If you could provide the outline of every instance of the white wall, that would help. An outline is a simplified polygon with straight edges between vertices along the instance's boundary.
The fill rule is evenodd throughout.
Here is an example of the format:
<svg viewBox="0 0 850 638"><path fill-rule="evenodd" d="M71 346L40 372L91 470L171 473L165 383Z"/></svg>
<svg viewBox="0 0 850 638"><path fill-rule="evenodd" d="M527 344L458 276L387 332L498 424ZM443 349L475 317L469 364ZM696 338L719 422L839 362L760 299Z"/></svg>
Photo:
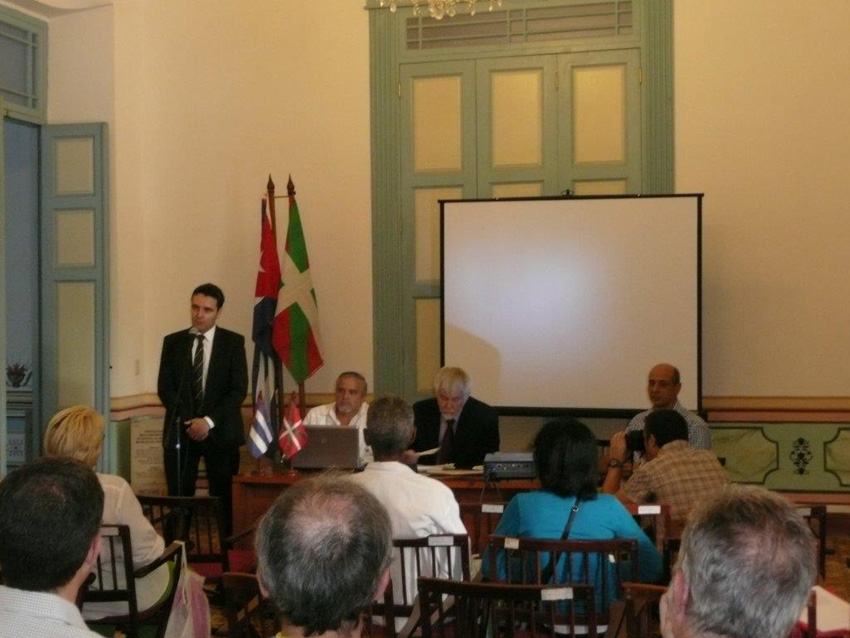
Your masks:
<svg viewBox="0 0 850 638"><path fill-rule="evenodd" d="M204 0L117 0L116 5L50 20L50 121L109 121L112 146L112 396L154 391L161 335L187 325L188 293L196 283L213 279L229 295L222 324L249 334L259 236L259 199L270 171L283 193L288 171L296 181L318 295L328 361L326 370L307 383L308 391L329 391L334 374L345 367L372 373L368 25L361 1L301 2L217 0L214 11ZM674 22L676 185L679 192L704 192L704 395L848 396L846 379L850 379L850 332L845 328L850 302L850 279L844 274L850 226L844 186L850 167L850 51L850 2L835 0L802 3L797 0L676 0Z"/></svg>
<svg viewBox="0 0 850 638"><path fill-rule="evenodd" d="M84 12L51 21L51 60L57 74L69 70L60 58L65 44L73 46L70 30L113 45L114 51L91 52L78 44L76 64L97 75L114 76L114 118L110 118L113 101L103 91L92 97L88 109L75 107L88 85L75 76L60 93L51 83L51 121L111 119L113 173L111 335L113 397L154 391L162 335L188 326L188 300L193 286L210 280L222 286L227 298L221 323L250 337L259 244L260 200L270 172L284 195L289 172L295 182L318 298L327 367L307 383L308 391L327 392L341 369L360 369L371 379L372 361L368 32L368 17L361 4L344 0L329 3L217 0L213 8L203 0L121 0L111 9ZM281 245L285 238L286 200L278 200ZM113 18L109 24L95 14L99 11Z"/></svg>
<svg viewBox="0 0 850 638"><path fill-rule="evenodd" d="M850 166L850 95L850 4L844 0L801 2L797 0L675 0L675 85L676 185L678 192L704 192L704 395L847 396L850 379L850 279L847 275L850 217L846 187Z"/></svg>

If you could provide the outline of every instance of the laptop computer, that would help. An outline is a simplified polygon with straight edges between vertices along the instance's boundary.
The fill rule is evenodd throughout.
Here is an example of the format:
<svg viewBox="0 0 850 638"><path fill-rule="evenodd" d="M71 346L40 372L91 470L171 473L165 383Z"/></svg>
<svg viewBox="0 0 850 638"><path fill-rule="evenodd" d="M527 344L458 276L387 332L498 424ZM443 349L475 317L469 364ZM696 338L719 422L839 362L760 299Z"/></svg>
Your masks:
<svg viewBox="0 0 850 638"><path fill-rule="evenodd" d="M361 466L360 454L359 431L357 427L337 426L305 426L307 437L307 445L292 458L292 469L326 469L330 468L355 469Z"/></svg>

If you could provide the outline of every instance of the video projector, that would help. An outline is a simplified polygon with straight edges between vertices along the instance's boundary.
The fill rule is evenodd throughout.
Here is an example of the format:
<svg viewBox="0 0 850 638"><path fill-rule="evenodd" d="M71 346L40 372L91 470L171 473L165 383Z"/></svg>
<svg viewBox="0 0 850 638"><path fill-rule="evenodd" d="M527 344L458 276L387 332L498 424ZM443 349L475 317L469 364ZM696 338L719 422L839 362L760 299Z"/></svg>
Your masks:
<svg viewBox="0 0 850 638"><path fill-rule="evenodd" d="M486 454L484 461L484 476L486 480L523 479L535 479L537 475L532 453L528 452L517 452L505 453L498 452Z"/></svg>

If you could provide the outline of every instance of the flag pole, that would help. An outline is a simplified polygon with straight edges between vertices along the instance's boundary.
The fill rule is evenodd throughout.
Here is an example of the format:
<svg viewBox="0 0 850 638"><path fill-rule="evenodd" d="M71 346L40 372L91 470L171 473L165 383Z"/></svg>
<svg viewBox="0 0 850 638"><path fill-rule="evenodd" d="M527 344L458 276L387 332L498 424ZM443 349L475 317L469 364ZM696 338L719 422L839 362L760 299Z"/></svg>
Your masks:
<svg viewBox="0 0 850 638"><path fill-rule="evenodd" d="M278 412L275 416L275 425L276 433L280 433L280 428L283 422L283 417L285 410L284 398L285 398L283 382L283 368L281 359L273 350L272 363L274 369L275 387L275 391L278 397ZM275 205L275 185L270 173L267 184L267 193L269 205L269 213L275 246L277 246L277 229ZM275 445L275 461L282 455L278 445Z"/></svg>
<svg viewBox="0 0 850 638"><path fill-rule="evenodd" d="M290 174L288 178L287 187L287 196L289 200L290 210L291 210L296 192L295 187ZM304 381L298 382L298 389L299 409L303 412L305 403L305 385Z"/></svg>

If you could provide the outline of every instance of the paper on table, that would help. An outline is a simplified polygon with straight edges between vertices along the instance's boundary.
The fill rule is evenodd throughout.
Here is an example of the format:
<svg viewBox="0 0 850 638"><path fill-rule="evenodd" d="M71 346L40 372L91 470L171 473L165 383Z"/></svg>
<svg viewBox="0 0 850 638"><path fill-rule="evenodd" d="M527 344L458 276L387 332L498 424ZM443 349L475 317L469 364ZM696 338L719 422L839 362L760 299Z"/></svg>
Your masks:
<svg viewBox="0 0 850 638"><path fill-rule="evenodd" d="M448 463L450 464L436 465L418 465L417 470L422 473L449 476L481 476L483 472L483 469L480 465L478 468L466 469L455 469L454 464Z"/></svg>
<svg viewBox="0 0 850 638"><path fill-rule="evenodd" d="M436 447L431 449L415 453L420 457L430 455L439 452L440 448L441 447Z"/></svg>

